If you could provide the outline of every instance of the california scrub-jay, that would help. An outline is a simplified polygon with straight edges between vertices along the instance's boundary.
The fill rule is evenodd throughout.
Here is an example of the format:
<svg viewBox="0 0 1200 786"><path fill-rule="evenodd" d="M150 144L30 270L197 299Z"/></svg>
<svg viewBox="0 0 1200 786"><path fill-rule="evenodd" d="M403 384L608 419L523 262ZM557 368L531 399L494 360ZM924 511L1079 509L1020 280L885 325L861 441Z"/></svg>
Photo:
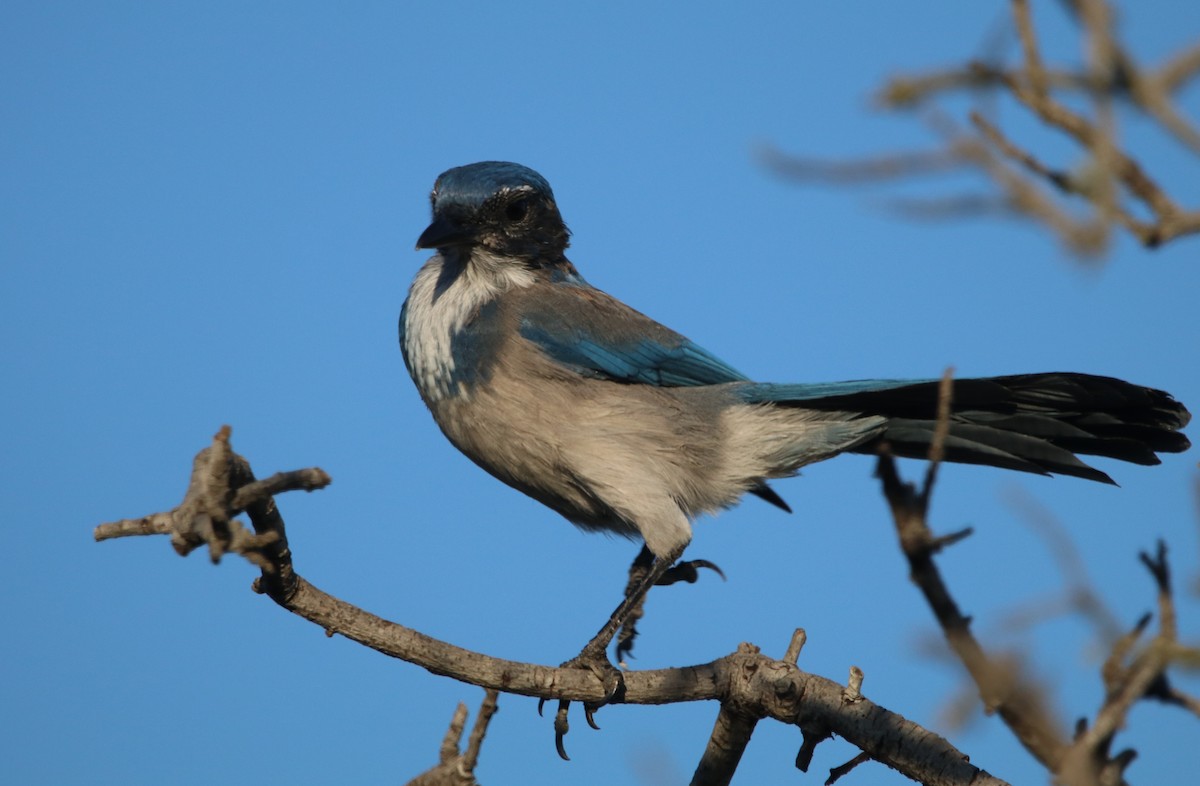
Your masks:
<svg viewBox="0 0 1200 786"><path fill-rule="evenodd" d="M789 384L756 383L696 344L588 284L564 254L569 235L546 179L523 165L484 161L448 170L438 177L431 196L433 220L415 246L438 251L418 272L400 314L400 343L407 369L440 428L454 445L484 470L558 512L580 528L642 538L655 559L652 567L572 665L595 667L628 612L684 553L694 517L733 506L748 491L786 508L766 481L795 475L800 467L847 452L925 457L935 430L939 382L882 380ZM1046 373L954 380L945 459L1042 474L1056 473L1112 483L1108 475L1081 462L1075 452L1157 465L1156 452L1183 452L1190 443L1179 431L1190 419L1186 409L1165 392L1103 377L1071 373Z"/></svg>

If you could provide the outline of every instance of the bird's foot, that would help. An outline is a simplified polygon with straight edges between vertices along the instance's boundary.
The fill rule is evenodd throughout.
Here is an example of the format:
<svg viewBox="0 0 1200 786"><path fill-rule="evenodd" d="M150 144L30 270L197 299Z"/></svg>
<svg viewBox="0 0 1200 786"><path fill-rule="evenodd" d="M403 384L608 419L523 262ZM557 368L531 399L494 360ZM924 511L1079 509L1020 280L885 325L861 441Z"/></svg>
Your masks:
<svg viewBox="0 0 1200 786"><path fill-rule="evenodd" d="M609 660L606 653L608 645L620 634L617 648L618 660L624 666L624 656L629 654L636 634L636 621L642 616L644 599L650 587L659 584L671 584L681 581L693 582L697 580L700 568L712 569L724 578L724 574L712 563L705 560L696 560L675 564L687 543L682 543L659 559L644 546L631 566L624 599L607 621L576 657L562 664L563 668L586 669L595 675L603 687L603 698L598 702L584 702L585 717L590 727L598 729L593 715L601 706L624 699L625 685L623 674ZM563 741L569 730L568 713L570 701L560 700L555 720L556 748L561 758L568 760ZM541 715L545 701L541 699L537 708Z"/></svg>
<svg viewBox="0 0 1200 786"><path fill-rule="evenodd" d="M712 570L725 581L725 574L716 564L704 559L697 559L678 562L663 572L662 576L655 582L655 586L667 586L678 582L695 583L699 578L701 568ZM617 643L615 651L618 664L622 667L626 667L626 659L631 656L635 638L638 634L636 625L644 613L645 594L630 608L617 635ZM633 588L646 576L650 566L644 563L641 554L630 567L628 588Z"/></svg>
<svg viewBox="0 0 1200 786"><path fill-rule="evenodd" d="M624 697L625 686L623 674L608 659L605 653L606 643L597 647L595 639L583 649L579 655L561 664L561 668L587 669L599 679L604 689L604 698L597 702L583 702L586 723L595 730L600 729L594 718L595 712L601 707L614 701L619 701ZM563 760L570 760L565 750L564 739L569 730L568 712L571 701L567 700L559 700L554 723L556 751ZM540 716L546 699L540 699L538 705L538 712Z"/></svg>
<svg viewBox="0 0 1200 786"><path fill-rule="evenodd" d="M727 577L716 564L704 559L694 560L680 561L666 571L660 579L656 582L656 586L667 586L682 581L688 583L695 583L699 577L699 568L705 568L713 571L725 581Z"/></svg>

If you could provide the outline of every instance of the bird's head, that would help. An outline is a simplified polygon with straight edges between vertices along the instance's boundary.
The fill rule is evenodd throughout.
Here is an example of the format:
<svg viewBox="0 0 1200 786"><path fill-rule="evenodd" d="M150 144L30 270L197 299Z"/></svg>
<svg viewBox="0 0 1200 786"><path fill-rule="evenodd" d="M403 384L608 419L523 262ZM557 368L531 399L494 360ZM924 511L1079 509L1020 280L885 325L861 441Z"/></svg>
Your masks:
<svg viewBox="0 0 1200 786"><path fill-rule="evenodd" d="M418 238L417 249L462 249L468 252L475 247L500 256L515 257L528 262L558 260L568 244L569 232L561 217L548 182L535 171L515 163L489 161L453 168L438 176L431 194L433 221Z"/></svg>

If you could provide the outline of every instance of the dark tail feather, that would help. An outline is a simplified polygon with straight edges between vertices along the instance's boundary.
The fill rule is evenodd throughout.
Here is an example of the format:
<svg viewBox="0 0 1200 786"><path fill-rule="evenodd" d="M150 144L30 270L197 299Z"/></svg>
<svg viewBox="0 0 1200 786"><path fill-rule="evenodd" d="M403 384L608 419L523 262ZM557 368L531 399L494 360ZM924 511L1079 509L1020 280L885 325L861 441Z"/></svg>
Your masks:
<svg viewBox="0 0 1200 786"><path fill-rule="evenodd" d="M945 457L949 461L987 465L1041 474L1065 474L1113 484L1108 475L1081 462L1074 454L1097 455L1145 465L1160 464L1157 453L1183 452L1191 443L1180 431L1191 419L1187 409L1166 392L1106 377L1069 373L1046 373L954 380L950 431L945 444ZM936 427L938 381L928 381L879 389L848 388L848 393L794 402L796 406L887 416L891 419L879 437L854 449L854 453L875 453L885 441L894 455L925 458Z"/></svg>

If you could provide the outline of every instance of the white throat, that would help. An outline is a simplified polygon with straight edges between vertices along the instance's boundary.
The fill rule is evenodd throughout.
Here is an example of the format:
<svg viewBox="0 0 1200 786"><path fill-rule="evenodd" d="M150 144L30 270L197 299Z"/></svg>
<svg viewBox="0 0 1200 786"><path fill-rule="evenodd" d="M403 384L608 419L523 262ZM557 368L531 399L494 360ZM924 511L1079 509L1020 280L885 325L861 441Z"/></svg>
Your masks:
<svg viewBox="0 0 1200 786"><path fill-rule="evenodd" d="M463 391L452 390L455 362L452 350L452 338L481 307L510 289L531 286L536 279L533 272L509 259L476 249L469 258L437 254L422 267L413 281L405 304L404 329L404 350L409 361L414 381L425 398L432 402ZM447 283L444 278L453 270L461 268L459 274Z"/></svg>

